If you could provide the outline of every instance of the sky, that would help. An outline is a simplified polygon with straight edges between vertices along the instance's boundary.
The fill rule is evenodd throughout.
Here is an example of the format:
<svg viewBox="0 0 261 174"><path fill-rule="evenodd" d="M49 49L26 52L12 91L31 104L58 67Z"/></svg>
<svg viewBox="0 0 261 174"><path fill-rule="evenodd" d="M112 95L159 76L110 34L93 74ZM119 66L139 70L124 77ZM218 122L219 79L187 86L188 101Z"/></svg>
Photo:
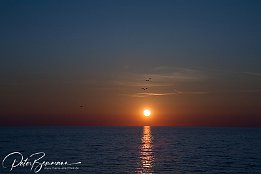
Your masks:
<svg viewBox="0 0 261 174"><path fill-rule="evenodd" d="M0 126L40 125L135 126L149 125L160 126L224 126L261 127L261 5L261 1L225 0L214 1L200 0L123 0L91 0L87 1L55 0L36 1L32 0L1 0L0 8ZM143 111L147 107L152 113L148 119L143 116Z"/></svg>

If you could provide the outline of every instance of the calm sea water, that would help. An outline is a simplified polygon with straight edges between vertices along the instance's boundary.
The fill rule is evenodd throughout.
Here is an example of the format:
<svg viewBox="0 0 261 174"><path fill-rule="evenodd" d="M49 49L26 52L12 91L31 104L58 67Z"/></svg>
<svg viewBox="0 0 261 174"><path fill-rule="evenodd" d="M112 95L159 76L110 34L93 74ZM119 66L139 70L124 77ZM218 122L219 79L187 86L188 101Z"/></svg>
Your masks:
<svg viewBox="0 0 261 174"><path fill-rule="evenodd" d="M43 127L21 128L0 128L0 162L2 163L0 167L0 173L35 173L35 164L31 170L33 161L45 152L45 156L37 162L49 161L47 162L67 161L70 163L81 162L81 164L76 164L61 166L45 166L37 173L134 173L238 173L261 173L261 129L233 128L186 128L164 127L150 127L147 126L143 127ZM22 154L24 162L27 158L27 165L18 164L21 159ZM16 166L10 171L13 161ZM7 157L6 156L13 152L18 152ZM39 154L34 154L38 152L43 152Z"/></svg>

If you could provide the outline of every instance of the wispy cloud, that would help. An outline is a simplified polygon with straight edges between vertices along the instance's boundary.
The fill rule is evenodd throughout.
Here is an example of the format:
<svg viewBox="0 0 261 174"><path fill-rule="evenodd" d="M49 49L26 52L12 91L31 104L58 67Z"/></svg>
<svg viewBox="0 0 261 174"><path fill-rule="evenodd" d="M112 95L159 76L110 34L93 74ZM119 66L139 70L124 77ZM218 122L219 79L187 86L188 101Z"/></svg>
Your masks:
<svg viewBox="0 0 261 174"><path fill-rule="evenodd" d="M184 69L180 69L172 70L168 69L169 72L159 72L150 74L151 78L152 78L158 81L176 81L174 82L181 81L197 81L205 79L206 76L200 71L192 69L186 68L182 68Z"/></svg>
<svg viewBox="0 0 261 174"><path fill-rule="evenodd" d="M177 68L173 69L163 66L155 68L151 73L132 73L122 74L123 77L126 77L118 80L112 81L112 85L118 86L126 90L121 90L121 95L131 97L139 97L162 96L185 95L201 95L209 92L204 91L182 91L182 89L177 89L176 86L178 84L187 83L200 81L204 80L206 76L200 71L192 69L186 68ZM137 92L140 88L144 88L145 87L149 89L143 92ZM150 80L146 79L150 78Z"/></svg>
<svg viewBox="0 0 261 174"><path fill-rule="evenodd" d="M261 73L253 72L242 72L245 74L256 76L260 76L261 78Z"/></svg>
<svg viewBox="0 0 261 174"><path fill-rule="evenodd" d="M158 71L169 70L169 67L165 66L158 66L154 68L153 67L153 71Z"/></svg>
<svg viewBox="0 0 261 174"><path fill-rule="evenodd" d="M151 96L166 96L173 95L177 95L180 93L176 93L174 92L172 93L137 93L138 95Z"/></svg>
<svg viewBox="0 0 261 174"><path fill-rule="evenodd" d="M174 95L178 95L178 93L137 93L133 94L122 94L120 95L131 97L136 97L140 98L144 97L157 96L167 96Z"/></svg>
<svg viewBox="0 0 261 174"><path fill-rule="evenodd" d="M249 89L251 90L240 90L237 92L244 93L261 93L261 89L253 89L255 90L251 89L253 90Z"/></svg>
<svg viewBox="0 0 261 174"><path fill-rule="evenodd" d="M179 93L182 95L182 94L185 95L205 95L210 93L210 91L184 91Z"/></svg>
<svg viewBox="0 0 261 174"><path fill-rule="evenodd" d="M135 80L137 81L128 81L124 80L120 80L118 81L112 81L112 84L115 85L121 86L136 87L142 87L146 86L155 87L160 87L169 86L172 84L168 83L161 83L155 82L151 83L147 83L140 80L139 81Z"/></svg>
<svg viewBox="0 0 261 174"><path fill-rule="evenodd" d="M178 92L174 92L158 93L149 92L147 93L142 93L126 94L120 94L123 96L134 97L141 98L155 96L161 97L162 96L166 96L181 95L205 95L211 93L208 91L186 91L182 92L180 91L176 91Z"/></svg>
<svg viewBox="0 0 261 174"><path fill-rule="evenodd" d="M148 97L155 96L159 97L170 96L195 95L206 95L218 93L261 93L261 90L257 89L248 89L240 90L243 88L235 89L228 89L228 91L221 90L224 86L218 81L220 78L219 73L223 79L225 73L229 75L225 78L231 78L235 75L241 75L243 74L252 76L261 77L261 73L257 72L253 72L227 71L223 70L198 68L197 69L189 68L182 68L163 66L159 66L152 69L151 73L138 73L128 74L128 81L124 80L114 83L118 85L125 86L127 90L129 87L137 87L137 90L129 90L121 91L122 93L126 92L123 95L131 97ZM213 84L204 86L200 90L200 85L202 85L204 81L209 82L214 82ZM142 87L148 87L148 90L141 92L136 92ZM151 78L151 81L147 82L144 80L147 78ZM242 76L242 80L244 80L245 76ZM210 86L209 90L204 90ZM216 87L212 86L216 83Z"/></svg>

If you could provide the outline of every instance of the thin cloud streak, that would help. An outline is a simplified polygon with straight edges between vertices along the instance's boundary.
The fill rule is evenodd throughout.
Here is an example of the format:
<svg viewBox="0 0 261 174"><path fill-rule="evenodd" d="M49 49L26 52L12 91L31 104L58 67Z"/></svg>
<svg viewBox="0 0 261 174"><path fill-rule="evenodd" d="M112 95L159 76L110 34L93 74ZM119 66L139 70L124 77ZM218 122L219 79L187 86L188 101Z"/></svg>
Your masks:
<svg viewBox="0 0 261 174"><path fill-rule="evenodd" d="M168 72L163 73L159 72L155 73L147 73L149 74L143 73L124 73L119 76L118 75L118 79L110 80L107 81L107 85L111 86L132 87L142 87L146 86L151 87L165 87L172 86L176 83L183 82L189 82L200 81L204 79L205 77L201 72L190 69L179 69L179 70ZM144 80L148 77L152 79L148 83Z"/></svg>
<svg viewBox="0 0 261 174"><path fill-rule="evenodd" d="M166 96L181 95L205 95L210 93L207 91L184 91L186 92L176 91L178 92L162 93L151 93L153 92L147 93L143 93L127 94L121 94L119 95L131 97L136 97L140 98L154 96Z"/></svg>
<svg viewBox="0 0 261 174"><path fill-rule="evenodd" d="M197 71L190 69L184 69L182 70L176 71L164 73L155 73L150 75L151 78L157 81L170 81L174 82L187 81L200 81L205 79L206 78L203 74L202 72Z"/></svg>
<svg viewBox="0 0 261 174"><path fill-rule="evenodd" d="M138 81L140 82L135 81L137 82L133 81L131 82L123 80L121 81L113 81L112 84L121 86L136 87L145 87L143 86L157 87L172 86L172 84L168 83L160 83L154 82L156 83L148 83L142 82Z"/></svg>
<svg viewBox="0 0 261 174"><path fill-rule="evenodd" d="M180 92L181 96L182 94L187 95L205 95L211 93L208 91L183 91L185 92Z"/></svg>
<svg viewBox="0 0 261 174"><path fill-rule="evenodd" d="M244 74L256 76L260 76L261 78L261 73L251 72L244 72Z"/></svg>
<svg viewBox="0 0 261 174"><path fill-rule="evenodd" d="M175 95L179 95L176 93L137 93L135 94L119 94L122 96L132 97L137 98L143 98L153 96L166 96Z"/></svg>
<svg viewBox="0 0 261 174"><path fill-rule="evenodd" d="M173 95L177 95L180 93L138 93L136 94L141 95L154 96L166 96Z"/></svg>
<svg viewBox="0 0 261 174"><path fill-rule="evenodd" d="M259 89L255 90L241 90L237 92L244 93L261 93L261 90Z"/></svg>

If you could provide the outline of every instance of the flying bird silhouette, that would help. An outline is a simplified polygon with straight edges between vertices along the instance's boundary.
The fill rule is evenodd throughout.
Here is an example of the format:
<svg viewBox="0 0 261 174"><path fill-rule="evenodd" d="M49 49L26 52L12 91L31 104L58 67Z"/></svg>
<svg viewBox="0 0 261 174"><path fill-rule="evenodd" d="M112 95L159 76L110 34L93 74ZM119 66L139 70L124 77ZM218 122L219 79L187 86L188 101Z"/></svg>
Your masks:
<svg viewBox="0 0 261 174"><path fill-rule="evenodd" d="M150 81L151 81L152 78L149 78L145 80L149 82Z"/></svg>
<svg viewBox="0 0 261 174"><path fill-rule="evenodd" d="M140 89L146 90L149 88L142 88Z"/></svg>

